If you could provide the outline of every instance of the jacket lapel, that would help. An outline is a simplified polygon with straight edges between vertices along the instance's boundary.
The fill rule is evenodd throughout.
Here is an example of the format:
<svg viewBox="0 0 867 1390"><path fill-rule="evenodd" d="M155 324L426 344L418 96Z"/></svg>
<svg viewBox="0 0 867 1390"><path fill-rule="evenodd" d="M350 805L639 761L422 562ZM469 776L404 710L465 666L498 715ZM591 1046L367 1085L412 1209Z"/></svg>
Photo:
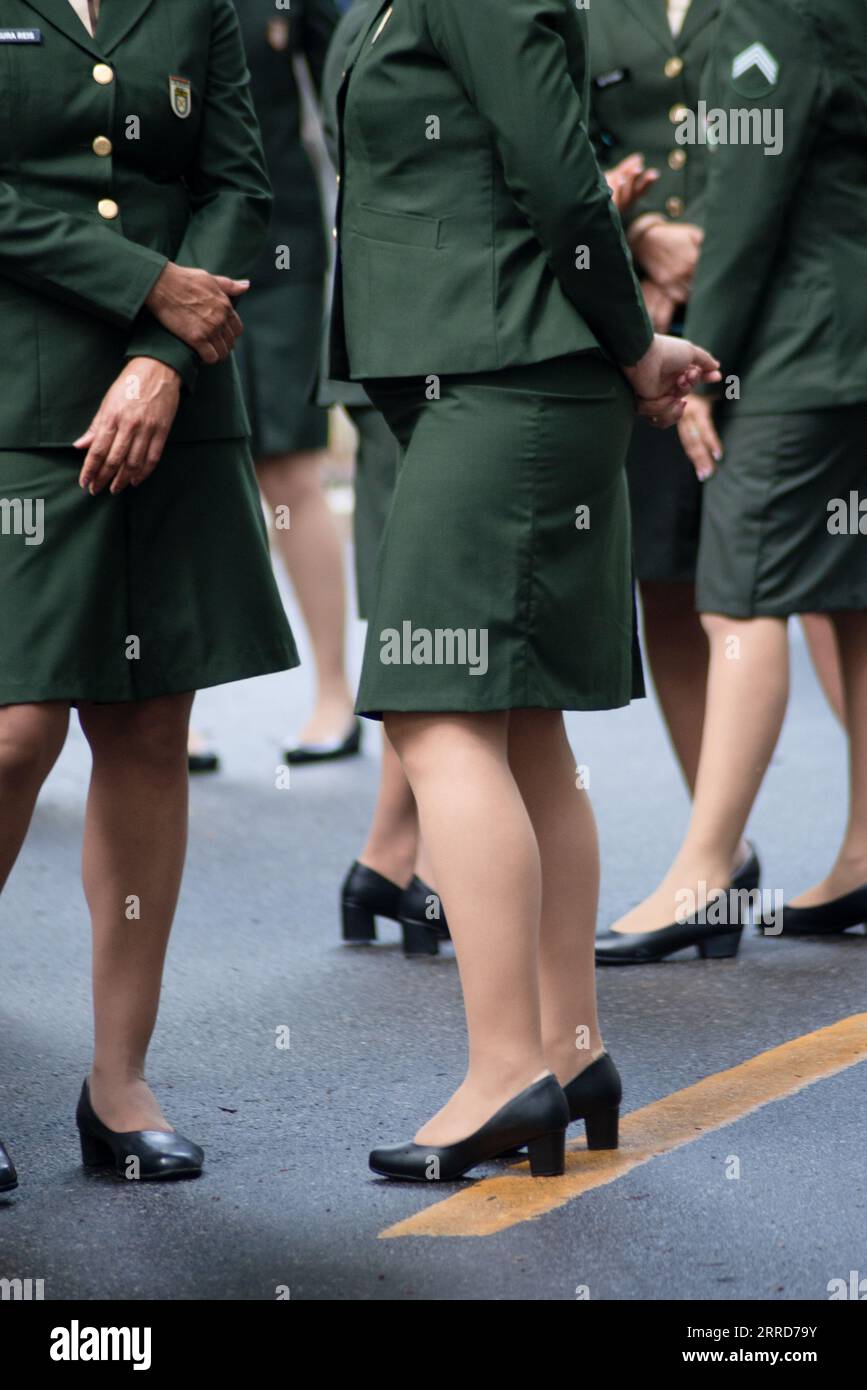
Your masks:
<svg viewBox="0 0 867 1390"><path fill-rule="evenodd" d="M96 32L96 41L105 55L109 54L117 47L153 4L153 0L121 0L102 0ZM170 0L170 3L178 4L178 0ZM63 0L67 5L69 0Z"/></svg>
<svg viewBox="0 0 867 1390"><path fill-rule="evenodd" d="M674 41L668 21L666 6L666 0L625 0L625 3L645 29L670 53Z"/></svg>
<svg viewBox="0 0 867 1390"><path fill-rule="evenodd" d="M369 20L365 23L348 50L345 62L343 81L347 78L359 55L366 41L378 23L382 14L394 0L380 0L380 3L374 4ZM356 0L357 4L361 0Z"/></svg>
<svg viewBox="0 0 867 1390"><path fill-rule="evenodd" d="M692 0L680 35L677 41L679 47L685 47L689 45L697 33L718 16L720 8L720 0Z"/></svg>
<svg viewBox="0 0 867 1390"><path fill-rule="evenodd" d="M61 31L75 43L95 57L102 56L96 40L92 38L73 9L68 0L25 0L25 3L38 13L54 27Z"/></svg>

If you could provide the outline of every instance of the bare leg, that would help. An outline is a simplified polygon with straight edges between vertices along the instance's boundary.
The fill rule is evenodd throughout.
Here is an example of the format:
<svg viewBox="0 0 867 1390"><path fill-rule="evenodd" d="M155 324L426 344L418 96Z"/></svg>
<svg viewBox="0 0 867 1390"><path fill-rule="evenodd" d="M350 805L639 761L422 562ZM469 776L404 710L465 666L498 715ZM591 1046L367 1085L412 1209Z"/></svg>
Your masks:
<svg viewBox="0 0 867 1390"><path fill-rule="evenodd" d="M695 590L691 584L646 582L640 588L646 651L656 692L673 747L690 792L694 792L700 755L709 659L708 641L699 616L695 611Z"/></svg>
<svg viewBox="0 0 867 1390"><path fill-rule="evenodd" d="M359 861L397 884L406 885L411 877L418 849L418 821L415 800L398 757L385 729L383 727L382 760L377 801L367 839L359 857Z"/></svg>
<svg viewBox="0 0 867 1390"><path fill-rule="evenodd" d="M81 705L80 720L93 752L93 769L87 805L83 854L83 882L93 924L94 1055L90 1081L93 1106L102 1121L112 1130L171 1129L144 1078L146 1054L156 1020L165 954L179 891L186 849L188 785L186 743L192 694L127 704Z"/></svg>
<svg viewBox="0 0 867 1390"><path fill-rule="evenodd" d="M711 648L707 703L701 754L692 813L686 839L659 889L616 923L613 930L629 932L651 931L672 924L684 908L681 894L688 890L700 898L703 883L708 894L728 888L737 848L778 739L787 704L789 684L786 621L774 618L734 619L718 615L702 615Z"/></svg>
<svg viewBox="0 0 867 1390"><path fill-rule="evenodd" d="M829 704L840 722L846 726L845 698L840 654L832 616L824 614L801 615L801 621L815 670Z"/></svg>
<svg viewBox="0 0 867 1390"><path fill-rule="evenodd" d="M60 701L35 704L0 706L0 892L4 887L26 836L39 792L63 747L68 729L69 705Z"/></svg>
<svg viewBox="0 0 867 1390"><path fill-rule="evenodd" d="M471 1134L509 1100L547 1071L541 1036L538 971L541 876L539 854L533 828L508 764L507 713L447 714L387 714L386 727L402 762L418 804L422 831L455 943L467 1018L470 1060L465 1080L445 1106L415 1137L419 1143L450 1144Z"/></svg>
<svg viewBox="0 0 867 1390"><path fill-rule="evenodd" d="M594 948L599 882L599 852L595 821L589 795L576 784L575 764L560 712L525 709L511 712L509 728L509 763L531 820L540 852L542 875L542 904L539 967L543 1043L547 1065L565 1085L604 1051L597 1018Z"/></svg>
<svg viewBox="0 0 867 1390"><path fill-rule="evenodd" d="M695 610L695 591L693 585L680 583L645 582L641 586L645 646L653 682L672 745L690 792L694 795L700 755L705 711L709 662L709 643L700 617ZM741 838L732 866L735 870L749 857L749 845Z"/></svg>
<svg viewBox="0 0 867 1390"><path fill-rule="evenodd" d="M846 612L832 615L839 651L845 702L844 707L849 733L850 775L850 798L848 822L843 842L830 872L824 880L791 901L794 906L814 906L844 895L867 883L867 612Z"/></svg>
<svg viewBox="0 0 867 1390"><path fill-rule="evenodd" d="M342 736L351 724L354 704L345 668L346 588L343 557L338 531L322 489L320 474L324 453L306 452L258 460L257 469L260 485L271 509L288 508L291 520L290 528L278 528L275 533L281 555L297 595L312 644L317 683L315 708L300 735L302 741L319 742Z"/></svg>

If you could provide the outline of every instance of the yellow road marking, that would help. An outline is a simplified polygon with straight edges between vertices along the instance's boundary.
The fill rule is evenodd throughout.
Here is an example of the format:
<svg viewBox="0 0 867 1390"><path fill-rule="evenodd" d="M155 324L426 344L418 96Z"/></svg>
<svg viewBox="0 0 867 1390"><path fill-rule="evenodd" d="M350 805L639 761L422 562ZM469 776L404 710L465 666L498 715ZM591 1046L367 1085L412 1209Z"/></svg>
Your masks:
<svg viewBox="0 0 867 1390"><path fill-rule="evenodd" d="M380 1238L411 1236L448 1236L475 1237L493 1235L558 1208L589 1191L612 1182L641 1165L730 1124L767 1105L867 1059L867 1013L858 1014L781 1045L626 1115L621 1121L619 1150L587 1152L582 1140L569 1145L565 1175L559 1178L532 1179L527 1161L514 1165L507 1175L481 1180L382 1232Z"/></svg>

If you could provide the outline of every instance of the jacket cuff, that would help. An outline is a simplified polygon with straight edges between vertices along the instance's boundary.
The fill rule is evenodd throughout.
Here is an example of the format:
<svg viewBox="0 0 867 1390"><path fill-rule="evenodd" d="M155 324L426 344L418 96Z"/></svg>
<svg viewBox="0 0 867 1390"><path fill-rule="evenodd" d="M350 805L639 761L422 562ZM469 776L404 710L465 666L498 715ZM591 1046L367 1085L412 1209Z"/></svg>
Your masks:
<svg viewBox="0 0 867 1390"><path fill-rule="evenodd" d="M136 357L152 357L177 371L188 393L193 394L197 385L200 360L197 353L153 319L148 323L139 323L127 347L126 360Z"/></svg>

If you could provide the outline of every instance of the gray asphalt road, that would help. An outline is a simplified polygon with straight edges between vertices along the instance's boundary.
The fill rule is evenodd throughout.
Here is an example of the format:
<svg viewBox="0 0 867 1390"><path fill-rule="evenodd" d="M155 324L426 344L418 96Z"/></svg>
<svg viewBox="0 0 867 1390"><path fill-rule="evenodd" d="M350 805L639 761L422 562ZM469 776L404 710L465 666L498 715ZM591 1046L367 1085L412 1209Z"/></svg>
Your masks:
<svg viewBox="0 0 867 1390"><path fill-rule="evenodd" d="M296 771L288 791L274 787L281 736L302 718L310 677L302 672L204 693L197 716L224 752L224 774L194 784L191 850L150 1074L175 1123L207 1148L208 1172L198 1183L144 1187L82 1172L72 1114L89 1055L87 924L78 876L80 821L87 760L77 729L43 795L28 843L0 906L3 1018L0 1040L0 1128L23 1172L20 1191L0 1206L0 1277L44 1278L46 1299L271 1299L287 1284L294 1299L571 1299L582 1284L594 1299L826 1299L828 1280L867 1270L865 1065L851 1068L770 1105L542 1216L489 1237L377 1239L386 1227L434 1204L445 1192L380 1182L366 1170L372 1143L407 1138L462 1075L464 1045L454 959L406 962L387 926L377 949L348 951L338 943L336 887L359 846L376 788L376 738L368 733L364 759L331 768ZM736 963L683 960L644 969L601 972L601 1003L608 1044L624 1073L628 1111L866 1007L867 941L862 937L826 945L749 939ZM604 853L603 918L614 916L647 890L677 844L688 810L652 701L623 712L570 718L576 761L589 764ZM845 815L843 743L818 690L800 640L795 641L791 714L751 830L765 860L767 885L791 892L817 878L830 860ZM292 1029L288 1051L274 1045L282 1024ZM740 1158L740 1180L724 1176L731 1155Z"/></svg>

